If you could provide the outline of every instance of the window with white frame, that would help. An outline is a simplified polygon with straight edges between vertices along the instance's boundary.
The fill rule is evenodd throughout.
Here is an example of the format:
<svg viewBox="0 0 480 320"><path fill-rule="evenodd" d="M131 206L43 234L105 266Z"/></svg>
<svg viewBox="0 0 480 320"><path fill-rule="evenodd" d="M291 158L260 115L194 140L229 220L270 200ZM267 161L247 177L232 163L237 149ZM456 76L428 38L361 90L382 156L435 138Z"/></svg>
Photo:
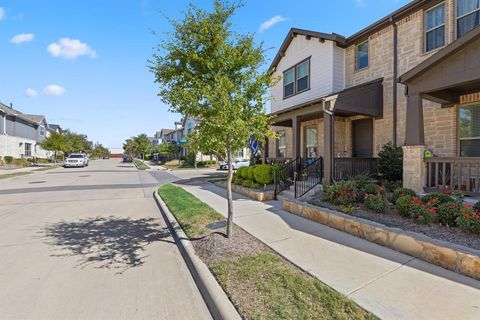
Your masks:
<svg viewBox="0 0 480 320"><path fill-rule="evenodd" d="M368 40L364 42L359 44L356 48L356 69L359 70L368 67L369 63L369 45Z"/></svg>
<svg viewBox="0 0 480 320"><path fill-rule="evenodd" d="M32 147L31 143L26 143L24 144L25 148L25 154L23 154L27 157L31 156L31 149L32 151L31 145Z"/></svg>
<svg viewBox="0 0 480 320"><path fill-rule="evenodd" d="M45 128L42 126L40 126L39 129L40 136L45 136Z"/></svg>
<svg viewBox="0 0 480 320"><path fill-rule="evenodd" d="M465 34L470 31L478 25L480 21L480 0L457 0L457 8L456 12L457 24L457 38L461 37Z"/></svg>
<svg viewBox="0 0 480 320"><path fill-rule="evenodd" d="M430 9L425 12L425 51L428 52L435 49L445 46L445 6L443 3Z"/></svg>
<svg viewBox="0 0 480 320"><path fill-rule="evenodd" d="M286 136L285 131L280 131L279 133L278 131L277 150L276 149L277 158L285 158L286 154Z"/></svg>
<svg viewBox="0 0 480 320"><path fill-rule="evenodd" d="M284 98L290 97L291 96L295 94L295 68L292 68L284 72L283 80L284 90Z"/></svg>
<svg viewBox="0 0 480 320"><path fill-rule="evenodd" d="M480 157L480 104L474 104L476 105L460 106L459 109L459 136L460 156L465 157Z"/></svg>

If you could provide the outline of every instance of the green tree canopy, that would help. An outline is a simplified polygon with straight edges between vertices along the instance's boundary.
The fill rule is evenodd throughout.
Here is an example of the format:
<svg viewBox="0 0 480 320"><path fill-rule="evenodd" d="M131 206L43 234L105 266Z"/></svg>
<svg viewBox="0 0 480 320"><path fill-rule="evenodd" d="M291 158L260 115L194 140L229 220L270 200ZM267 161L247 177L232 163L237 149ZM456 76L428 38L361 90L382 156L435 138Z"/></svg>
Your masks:
<svg viewBox="0 0 480 320"><path fill-rule="evenodd" d="M240 34L232 30L232 16L240 5L218 0L214 0L212 12L190 5L182 21L172 21L173 31L161 42L150 66L155 75L155 80L160 86L159 95L164 103L168 105L171 111L202 120L188 136L190 146L207 154L214 154L221 160L226 160L230 168L227 181L229 215L228 220L228 236L231 236L233 213L233 205L231 191L231 183L233 172L231 168L232 153L246 145L249 138L253 136L260 141L264 141L265 137L275 137L268 127L268 118L265 114L265 104L267 90L272 84L272 78L265 69L264 51L261 44L256 45L252 34Z"/></svg>

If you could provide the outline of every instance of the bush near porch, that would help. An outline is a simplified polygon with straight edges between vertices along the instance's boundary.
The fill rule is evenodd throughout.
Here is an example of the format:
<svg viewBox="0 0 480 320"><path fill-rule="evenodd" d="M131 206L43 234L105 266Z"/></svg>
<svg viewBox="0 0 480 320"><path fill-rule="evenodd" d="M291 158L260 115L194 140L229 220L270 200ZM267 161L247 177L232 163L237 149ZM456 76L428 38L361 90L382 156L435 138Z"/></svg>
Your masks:
<svg viewBox="0 0 480 320"><path fill-rule="evenodd" d="M235 174L232 181L233 184L255 189L265 188L273 183L274 175L274 171L278 168L276 165L262 164L260 165L255 165L247 167L242 167L238 169Z"/></svg>
<svg viewBox="0 0 480 320"><path fill-rule="evenodd" d="M440 224L447 227L457 227L463 231L476 234L480 234L480 201L474 206L463 203L463 194L459 193L455 193L451 194L447 192L443 193L439 192L433 193L420 197L412 190L404 188L398 188L392 193L386 192L384 187L373 183L363 184L357 180L346 180L323 186L323 195L325 201L337 206L339 210L345 213L350 213L357 207L363 208L375 213L386 214L390 208L399 215L412 220L419 224Z"/></svg>

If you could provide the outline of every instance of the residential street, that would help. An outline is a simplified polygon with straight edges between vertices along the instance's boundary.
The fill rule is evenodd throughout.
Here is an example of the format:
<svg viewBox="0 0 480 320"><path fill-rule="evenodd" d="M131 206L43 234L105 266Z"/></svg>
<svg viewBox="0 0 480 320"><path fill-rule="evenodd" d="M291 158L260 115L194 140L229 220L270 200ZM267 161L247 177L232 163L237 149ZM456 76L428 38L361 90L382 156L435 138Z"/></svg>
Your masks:
<svg viewBox="0 0 480 320"><path fill-rule="evenodd" d="M138 171L130 164L122 164L119 159L91 161L89 167L65 169L61 168L0 181L0 308L0 319L209 319L210 315L177 247L167 230L158 208L152 198L152 193L159 183L174 180L169 173Z"/></svg>

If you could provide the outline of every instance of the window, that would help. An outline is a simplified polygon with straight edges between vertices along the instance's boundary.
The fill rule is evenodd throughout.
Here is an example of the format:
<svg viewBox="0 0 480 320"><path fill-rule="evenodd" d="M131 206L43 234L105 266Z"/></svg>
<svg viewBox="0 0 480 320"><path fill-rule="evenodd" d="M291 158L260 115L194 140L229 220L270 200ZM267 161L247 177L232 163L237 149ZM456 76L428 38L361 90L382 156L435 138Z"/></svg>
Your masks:
<svg viewBox="0 0 480 320"><path fill-rule="evenodd" d="M233 154L234 159L235 158L238 159L242 159L244 158L243 149L243 148L239 149Z"/></svg>
<svg viewBox="0 0 480 320"><path fill-rule="evenodd" d="M294 95L310 89L310 79L309 75L310 71L310 58L302 62L287 70L283 73L284 99Z"/></svg>
<svg viewBox="0 0 480 320"><path fill-rule="evenodd" d="M368 67L369 61L368 53L369 49L369 45L368 41L366 41L356 46L356 68L357 70L362 69Z"/></svg>
<svg viewBox="0 0 480 320"><path fill-rule="evenodd" d="M428 52L435 49L445 46L445 8L444 3L425 12L425 51Z"/></svg>
<svg viewBox="0 0 480 320"><path fill-rule="evenodd" d="M310 127L305 127L305 157L307 158L307 162L310 159L316 159L317 157L317 141L318 135L317 126L308 126Z"/></svg>
<svg viewBox="0 0 480 320"><path fill-rule="evenodd" d="M279 137L277 141L277 158L285 158L286 154L286 136L285 131L280 131L279 133L278 131Z"/></svg>
<svg viewBox="0 0 480 320"><path fill-rule="evenodd" d="M31 156L31 146L33 146L29 143L25 143L25 156L27 157Z"/></svg>
<svg viewBox="0 0 480 320"><path fill-rule="evenodd" d="M39 132L40 130L40 136L45 136L45 128L42 126L38 127L40 128Z"/></svg>
<svg viewBox="0 0 480 320"><path fill-rule="evenodd" d="M299 93L308 89L309 89L309 60L306 61L297 65L296 79L297 87L297 93Z"/></svg>
<svg viewBox="0 0 480 320"><path fill-rule="evenodd" d="M478 25L479 25L480 15L480 0L457 0L457 38L461 37L465 34L470 31Z"/></svg>
<svg viewBox="0 0 480 320"><path fill-rule="evenodd" d="M465 157L480 157L480 104L476 105L464 106L459 107L459 134L460 156Z"/></svg>
<svg viewBox="0 0 480 320"><path fill-rule="evenodd" d="M292 68L284 72L284 96L285 98L291 96L295 94L295 68Z"/></svg>

